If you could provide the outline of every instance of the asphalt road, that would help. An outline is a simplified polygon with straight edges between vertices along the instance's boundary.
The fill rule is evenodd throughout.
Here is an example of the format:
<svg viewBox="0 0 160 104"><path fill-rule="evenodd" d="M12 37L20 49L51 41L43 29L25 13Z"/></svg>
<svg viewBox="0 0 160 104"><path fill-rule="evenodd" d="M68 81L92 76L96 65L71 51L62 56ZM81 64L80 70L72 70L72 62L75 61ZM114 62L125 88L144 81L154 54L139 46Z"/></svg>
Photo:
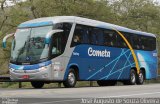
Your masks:
<svg viewBox="0 0 160 104"><path fill-rule="evenodd" d="M65 104L71 104L78 103L76 102L82 103L82 98L160 98L160 84L149 84L147 85L141 85L123 86L118 86L100 87L89 87L71 88L59 88L41 89L22 89L24 88L18 89L5 89L0 88L0 98L4 98L1 100L4 100L8 98L31 98L29 99L23 99L24 102L22 103L31 104L52 104L56 103L63 104L65 101ZM46 99L48 98L50 98L51 99ZM22 100L20 101L19 99L20 103ZM45 99L43 99L44 97Z"/></svg>

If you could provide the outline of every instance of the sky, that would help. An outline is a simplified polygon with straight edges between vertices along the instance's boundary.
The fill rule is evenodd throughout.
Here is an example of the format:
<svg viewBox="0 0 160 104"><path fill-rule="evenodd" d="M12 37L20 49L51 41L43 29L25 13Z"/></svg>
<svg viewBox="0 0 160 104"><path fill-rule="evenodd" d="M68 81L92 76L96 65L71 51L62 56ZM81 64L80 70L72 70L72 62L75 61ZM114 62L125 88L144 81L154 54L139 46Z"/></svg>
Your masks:
<svg viewBox="0 0 160 104"><path fill-rule="evenodd" d="M12 6L15 5L13 1L14 0L6 0L4 7L8 6ZM25 0L16 0L16 2L23 2L27 0Z"/></svg>
<svg viewBox="0 0 160 104"><path fill-rule="evenodd" d="M160 2L160 0L155 0L159 2Z"/></svg>
<svg viewBox="0 0 160 104"><path fill-rule="evenodd" d="M160 0L153 0L159 2L160 5Z"/></svg>

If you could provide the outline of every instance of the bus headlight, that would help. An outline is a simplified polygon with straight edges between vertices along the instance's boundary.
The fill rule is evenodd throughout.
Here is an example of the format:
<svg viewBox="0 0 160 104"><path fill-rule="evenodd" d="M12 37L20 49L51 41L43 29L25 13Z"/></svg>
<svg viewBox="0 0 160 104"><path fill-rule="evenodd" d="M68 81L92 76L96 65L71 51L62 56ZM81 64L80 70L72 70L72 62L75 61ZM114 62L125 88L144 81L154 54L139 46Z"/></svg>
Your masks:
<svg viewBox="0 0 160 104"><path fill-rule="evenodd" d="M10 67L10 71L14 72L13 71L16 69L11 68Z"/></svg>
<svg viewBox="0 0 160 104"><path fill-rule="evenodd" d="M47 70L47 67L45 66L40 68L39 67L39 71L42 71Z"/></svg>

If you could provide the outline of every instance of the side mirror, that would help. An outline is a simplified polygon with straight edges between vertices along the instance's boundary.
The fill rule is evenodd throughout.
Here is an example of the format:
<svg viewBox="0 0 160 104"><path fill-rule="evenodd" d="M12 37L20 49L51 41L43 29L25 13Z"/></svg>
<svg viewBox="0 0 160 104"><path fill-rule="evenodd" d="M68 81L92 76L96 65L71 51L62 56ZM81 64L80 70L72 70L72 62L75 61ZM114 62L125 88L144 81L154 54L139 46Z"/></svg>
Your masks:
<svg viewBox="0 0 160 104"><path fill-rule="evenodd" d="M63 32L63 30L58 29L56 30L52 30L49 32L48 33L46 36L45 40L45 44L49 44L52 36L54 33Z"/></svg>
<svg viewBox="0 0 160 104"><path fill-rule="evenodd" d="M12 34L7 34L3 39L2 47L5 48L6 48L6 40L11 37L14 36L15 33L10 33Z"/></svg>

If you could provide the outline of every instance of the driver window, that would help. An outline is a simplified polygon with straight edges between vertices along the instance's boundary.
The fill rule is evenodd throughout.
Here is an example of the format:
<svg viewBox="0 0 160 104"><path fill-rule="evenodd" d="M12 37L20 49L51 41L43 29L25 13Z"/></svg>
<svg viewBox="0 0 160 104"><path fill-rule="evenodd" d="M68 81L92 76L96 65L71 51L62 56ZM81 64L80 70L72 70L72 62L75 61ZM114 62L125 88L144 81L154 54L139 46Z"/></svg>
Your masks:
<svg viewBox="0 0 160 104"><path fill-rule="evenodd" d="M61 54L62 50L61 41L62 37L61 39L61 33L57 33L53 35L52 38L51 52L52 55L56 55Z"/></svg>
<svg viewBox="0 0 160 104"><path fill-rule="evenodd" d="M61 29L64 31L62 32L56 33L52 35L51 40L50 50L50 54L52 58L56 57L62 54L64 54L62 53L66 50L65 49L67 42L68 38L72 25L71 23L59 23L61 24L56 24L55 29Z"/></svg>

